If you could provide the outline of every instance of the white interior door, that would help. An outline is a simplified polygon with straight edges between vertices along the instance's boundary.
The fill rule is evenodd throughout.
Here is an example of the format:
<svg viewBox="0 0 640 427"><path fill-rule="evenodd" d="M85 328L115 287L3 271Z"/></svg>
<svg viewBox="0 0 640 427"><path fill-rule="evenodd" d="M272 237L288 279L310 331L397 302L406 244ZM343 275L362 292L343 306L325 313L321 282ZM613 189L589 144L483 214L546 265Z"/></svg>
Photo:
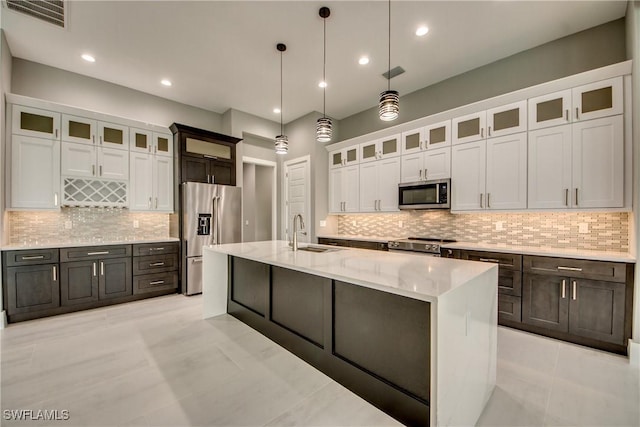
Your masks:
<svg viewBox="0 0 640 427"><path fill-rule="evenodd" d="M295 215L301 214L304 221L306 235L298 232L298 242L309 242L311 234L311 229L313 225L310 213L310 180L309 157L290 160L284 164L285 182L285 238L290 241L293 236L293 219Z"/></svg>

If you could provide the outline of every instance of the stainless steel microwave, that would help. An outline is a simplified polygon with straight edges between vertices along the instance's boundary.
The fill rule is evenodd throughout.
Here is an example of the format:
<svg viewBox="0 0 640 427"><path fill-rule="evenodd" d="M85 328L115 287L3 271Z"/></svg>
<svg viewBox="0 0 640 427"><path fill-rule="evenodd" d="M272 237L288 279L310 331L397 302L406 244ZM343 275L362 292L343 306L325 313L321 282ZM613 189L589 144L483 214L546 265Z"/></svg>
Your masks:
<svg viewBox="0 0 640 427"><path fill-rule="evenodd" d="M450 194L451 184L450 179L443 179L441 180L422 181L407 183L401 183L398 187L399 195L398 199L399 203L399 209L450 209Z"/></svg>

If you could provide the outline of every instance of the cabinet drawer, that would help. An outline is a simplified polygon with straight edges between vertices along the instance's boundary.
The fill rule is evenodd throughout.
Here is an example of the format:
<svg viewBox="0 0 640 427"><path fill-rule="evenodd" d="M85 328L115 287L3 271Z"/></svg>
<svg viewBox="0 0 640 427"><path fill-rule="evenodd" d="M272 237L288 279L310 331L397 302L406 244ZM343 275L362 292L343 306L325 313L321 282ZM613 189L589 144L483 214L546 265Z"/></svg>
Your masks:
<svg viewBox="0 0 640 427"><path fill-rule="evenodd" d="M90 259L104 259L128 256L131 256L132 252L132 245L114 245L112 246L77 247L71 248L64 248L60 249L60 256L61 262L65 262L77 260Z"/></svg>
<svg viewBox="0 0 640 427"><path fill-rule="evenodd" d="M172 272L159 273L136 276L133 279L133 295L157 291L175 289L178 287L178 274L176 270Z"/></svg>
<svg viewBox="0 0 640 427"><path fill-rule="evenodd" d="M384 251L388 251L388 244L383 242L363 241L357 241L353 240L348 242L348 246L350 247L364 249L379 250Z"/></svg>
<svg viewBox="0 0 640 427"><path fill-rule="evenodd" d="M511 322L521 322L521 298L519 297L508 295L498 295L498 323L504 320Z"/></svg>
<svg viewBox="0 0 640 427"><path fill-rule="evenodd" d="M164 272L175 270L178 268L178 254L168 254L166 255L155 255L140 257L135 257L133 260L133 275Z"/></svg>
<svg viewBox="0 0 640 427"><path fill-rule="evenodd" d="M500 269L514 270L518 271L522 269L522 255L517 254L501 253L478 251L462 251L461 254L462 259L475 261L490 262L499 264Z"/></svg>
<svg viewBox="0 0 640 427"><path fill-rule="evenodd" d="M348 241L346 240L340 239L322 238L318 238L318 244L328 245L335 246L341 246L348 247L349 245Z"/></svg>
<svg viewBox="0 0 640 427"><path fill-rule="evenodd" d="M594 280L598 280L620 282L625 282L626 276L626 264L622 263L561 258L530 256L524 256L523 265L525 271L538 274L564 276L579 278L586 278Z"/></svg>
<svg viewBox="0 0 640 427"><path fill-rule="evenodd" d="M509 270L499 267L498 288L498 294L503 295L521 296L522 288L522 272Z"/></svg>
<svg viewBox="0 0 640 427"><path fill-rule="evenodd" d="M38 249L34 250L29 250L9 251L5 252L5 265L9 267L27 265L40 264L57 263L59 260L59 253L58 249Z"/></svg>
<svg viewBox="0 0 640 427"><path fill-rule="evenodd" d="M141 244L133 244L133 256L142 256L157 255L173 253L179 253L179 242L159 242L161 243Z"/></svg>

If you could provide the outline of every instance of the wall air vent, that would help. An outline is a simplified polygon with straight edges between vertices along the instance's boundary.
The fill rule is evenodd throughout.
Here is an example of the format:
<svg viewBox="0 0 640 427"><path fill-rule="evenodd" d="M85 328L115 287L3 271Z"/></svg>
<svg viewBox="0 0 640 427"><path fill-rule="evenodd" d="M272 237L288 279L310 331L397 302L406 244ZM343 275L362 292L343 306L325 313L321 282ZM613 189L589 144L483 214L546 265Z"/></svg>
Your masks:
<svg viewBox="0 0 640 427"><path fill-rule="evenodd" d="M393 78L404 73L405 71L402 67L398 66L396 66L396 67L382 74L383 78L389 79Z"/></svg>
<svg viewBox="0 0 640 427"><path fill-rule="evenodd" d="M65 28L65 0L6 0L6 4L8 9L16 11L36 18L58 26L64 28Z"/></svg>

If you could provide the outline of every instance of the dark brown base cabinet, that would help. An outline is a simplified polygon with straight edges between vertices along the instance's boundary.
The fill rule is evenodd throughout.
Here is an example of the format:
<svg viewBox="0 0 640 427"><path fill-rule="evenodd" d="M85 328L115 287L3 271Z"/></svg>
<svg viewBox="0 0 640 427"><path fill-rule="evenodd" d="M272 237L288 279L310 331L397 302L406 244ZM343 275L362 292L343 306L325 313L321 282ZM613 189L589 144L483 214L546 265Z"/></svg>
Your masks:
<svg viewBox="0 0 640 427"><path fill-rule="evenodd" d="M229 272L228 313L255 329L406 425L429 425L431 395L430 390L430 303L387 293L356 285L236 257L229 257Z"/></svg>
<svg viewBox="0 0 640 427"><path fill-rule="evenodd" d="M156 247L165 246L175 254L160 254L158 259L148 256L140 258L151 264L165 263L169 266L151 266L161 270L148 270L142 275L134 276L133 261L138 258L132 256L132 245L112 245L89 247L8 251L2 252L3 271L6 285L4 299L8 319L10 323L82 310L174 293L178 285L177 264L178 242L167 242L166 244L142 245L133 245L133 248L142 248L142 253L149 255L145 251L148 246ZM137 287L135 292L133 288L134 282Z"/></svg>
<svg viewBox="0 0 640 427"><path fill-rule="evenodd" d="M627 341L631 336L634 265L625 263L533 256L476 251L442 249L442 256L495 263L499 263L498 300L498 324L583 345L623 354L627 353Z"/></svg>
<svg viewBox="0 0 640 427"><path fill-rule="evenodd" d="M175 292L178 288L179 246L179 242L166 242L158 244L137 244L133 245L133 293L137 296L159 291L171 291Z"/></svg>
<svg viewBox="0 0 640 427"><path fill-rule="evenodd" d="M346 247L350 247L364 249L379 250L384 251L388 251L388 242L367 241L359 240L344 239L328 238L318 237L318 244Z"/></svg>

